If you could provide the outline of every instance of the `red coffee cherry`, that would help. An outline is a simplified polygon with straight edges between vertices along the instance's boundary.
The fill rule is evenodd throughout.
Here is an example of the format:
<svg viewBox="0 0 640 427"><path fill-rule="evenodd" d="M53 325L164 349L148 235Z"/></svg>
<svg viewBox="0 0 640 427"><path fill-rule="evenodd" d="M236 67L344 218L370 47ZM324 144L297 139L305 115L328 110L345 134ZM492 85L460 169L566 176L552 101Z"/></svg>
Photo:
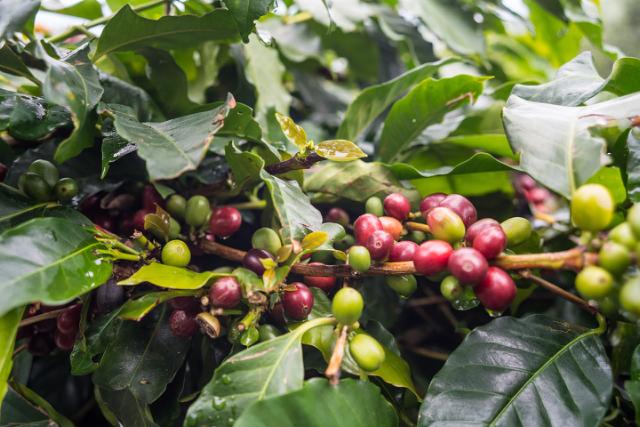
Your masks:
<svg viewBox="0 0 640 427"><path fill-rule="evenodd" d="M65 351L71 351L74 346L77 333L77 329L68 333L63 332L59 330L55 330L54 339L55 344L60 350Z"/></svg>
<svg viewBox="0 0 640 427"><path fill-rule="evenodd" d="M448 196L443 193L434 193L424 198L420 204L420 210L422 214L425 219L430 211L434 208L439 206L442 201Z"/></svg>
<svg viewBox="0 0 640 427"><path fill-rule="evenodd" d="M476 295L484 307L491 310L499 311L503 311L511 304L517 293L517 289L514 282L507 272L495 266L490 266L484 278L474 289Z"/></svg>
<svg viewBox="0 0 640 427"><path fill-rule="evenodd" d="M347 226L350 222L350 218L348 214L345 210L338 207L335 207L330 209L327 213L325 218L325 222L330 222L337 223L343 226L343 227Z"/></svg>
<svg viewBox="0 0 640 427"><path fill-rule="evenodd" d="M529 202L533 204L543 204L552 194L546 189L542 187L537 187L530 190L526 193L526 197Z"/></svg>
<svg viewBox="0 0 640 427"><path fill-rule="evenodd" d="M187 296L179 297L169 300L169 305L175 310L182 310L191 313L197 313L200 309L200 303L198 299L193 297Z"/></svg>
<svg viewBox="0 0 640 427"><path fill-rule="evenodd" d="M287 318L294 320L304 320L312 310L314 302L314 296L307 286L299 282L295 282L288 285L295 287L295 290L289 291L290 290L285 290L282 297L282 305Z"/></svg>
<svg viewBox="0 0 640 427"><path fill-rule="evenodd" d="M195 334L198 329L198 325L195 318L195 314L182 310L174 310L171 314L169 319L169 323L170 329L174 336L181 337L189 337Z"/></svg>
<svg viewBox="0 0 640 427"><path fill-rule="evenodd" d="M62 333L68 335L73 333L74 337L78 330L81 312L81 305L78 304L70 308L59 315L56 320L56 326L58 330Z"/></svg>
<svg viewBox="0 0 640 427"><path fill-rule="evenodd" d="M382 224L379 219L379 218L372 214L363 214L356 219L354 223L354 235L357 243L363 246L367 243L369 236L375 231L379 230L383 230Z"/></svg>
<svg viewBox="0 0 640 427"><path fill-rule="evenodd" d="M477 250L487 259L492 259L499 255L505 248L507 243L507 238L502 228L498 226L498 227L491 226L478 233L473 241L473 248Z"/></svg>
<svg viewBox="0 0 640 427"><path fill-rule="evenodd" d="M452 275L454 275L461 283L473 286L480 282L486 274L488 267L488 263L482 254L474 248L462 248L454 251L449 258L447 266Z"/></svg>
<svg viewBox="0 0 640 427"><path fill-rule="evenodd" d="M372 259L378 261L382 261L388 258L390 252L394 244L394 240L391 234L383 230L377 230L372 233L369 237L365 246L369 252Z"/></svg>
<svg viewBox="0 0 640 427"><path fill-rule="evenodd" d="M392 248L388 258L390 262L412 261L414 257L415 253L419 247L417 243L410 241L401 241L395 243Z"/></svg>
<svg viewBox="0 0 640 427"><path fill-rule="evenodd" d="M252 271L260 276L264 273L265 269L260 259L264 259L269 258L274 259L273 255L266 251L261 249L254 249L256 248L248 250L242 261L243 266L248 269Z"/></svg>
<svg viewBox="0 0 640 427"><path fill-rule="evenodd" d="M154 212L146 209L141 209L137 211L136 211L134 215L132 220L134 228L139 231L143 231L144 229L144 220L146 215Z"/></svg>
<svg viewBox="0 0 640 427"><path fill-rule="evenodd" d="M215 236L223 238L229 237L237 231L241 227L242 221L241 213L238 209L228 206L221 206L213 209L209 224L209 229Z"/></svg>
<svg viewBox="0 0 640 427"><path fill-rule="evenodd" d="M416 251L414 255L413 261L416 271L424 275L429 276L442 272L446 267L453 250L452 246L448 242L437 240L431 240L421 244Z"/></svg>
<svg viewBox="0 0 640 427"><path fill-rule="evenodd" d="M161 207L164 206L164 202L162 198L153 185L145 185L142 194L142 205L144 209L148 211L155 212L156 204Z"/></svg>
<svg viewBox="0 0 640 427"><path fill-rule="evenodd" d="M400 193L392 193L385 198L383 202L384 210L388 215L397 219L401 221L407 218L411 211L411 206L409 201L407 197Z"/></svg>
<svg viewBox="0 0 640 427"><path fill-rule="evenodd" d="M522 190L525 191L531 190L538 186L537 185L537 184L533 178L532 179L529 175L521 174L523 175L519 175L516 181L517 186Z"/></svg>
<svg viewBox="0 0 640 427"><path fill-rule="evenodd" d="M383 230L391 234L394 240L398 240L401 236L403 231L403 227L401 222L393 217L387 216L383 216L378 218L382 225Z"/></svg>
<svg viewBox="0 0 640 427"><path fill-rule="evenodd" d="M449 208L458 214L467 228L477 220L477 211L471 202L466 198L457 194L451 194L441 201L440 206Z"/></svg>
<svg viewBox="0 0 640 427"><path fill-rule="evenodd" d="M465 239L468 245L472 245L475 238L479 233L487 228L492 227L500 227L500 223L494 219L488 218L479 220L471 225L466 232Z"/></svg>
<svg viewBox="0 0 640 427"><path fill-rule="evenodd" d="M304 281L308 286L312 287L316 287L322 290L326 293L328 293L332 290L335 285L337 280L336 277L309 276L304 276ZM323 265L322 263L316 262L312 262L308 265Z"/></svg>
<svg viewBox="0 0 640 427"><path fill-rule="evenodd" d="M231 276L228 276L217 279L212 285L209 290L209 298L210 302L214 307L227 309L235 307L240 303L242 296L242 290L241 286L235 278Z"/></svg>

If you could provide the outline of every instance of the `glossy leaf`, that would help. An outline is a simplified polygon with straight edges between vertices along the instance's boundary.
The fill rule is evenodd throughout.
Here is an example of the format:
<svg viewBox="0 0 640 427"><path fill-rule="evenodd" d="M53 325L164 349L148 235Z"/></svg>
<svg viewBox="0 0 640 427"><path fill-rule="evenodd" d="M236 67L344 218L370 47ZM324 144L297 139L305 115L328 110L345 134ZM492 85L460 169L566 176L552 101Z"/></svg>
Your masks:
<svg viewBox="0 0 640 427"><path fill-rule="evenodd" d="M66 7L45 7L42 9L62 15L74 16L91 20L99 18L102 16L102 11L100 3L96 0L83 0Z"/></svg>
<svg viewBox="0 0 640 427"><path fill-rule="evenodd" d="M107 347L114 339L121 321L118 319L119 309L110 312L94 319L87 327L81 336L77 339L70 356L71 372L74 375L86 375L94 371L100 365L94 359L105 351Z"/></svg>
<svg viewBox="0 0 640 427"><path fill-rule="evenodd" d="M3 0L0 6L2 8L2 12L0 15L0 40L7 38L14 33L22 30L27 22L34 17L40 4L40 0Z"/></svg>
<svg viewBox="0 0 640 427"><path fill-rule="evenodd" d="M326 140L317 144L315 148L315 152L322 157L329 160L339 162L347 162L366 157L366 155L357 145L350 141L346 140Z"/></svg>
<svg viewBox="0 0 640 427"><path fill-rule="evenodd" d="M18 55L5 43L4 44L0 43L0 71L29 79L38 86L40 82L31 72L22 61Z"/></svg>
<svg viewBox="0 0 640 427"><path fill-rule="evenodd" d="M314 378L307 381L302 389L276 397L256 402L247 408L234 425L238 427L293 427L303 425L311 427L321 427L330 425L336 427L393 427L398 425L398 418L392 406L381 394L380 389L371 383L350 379L344 379L336 386L331 386L326 379Z"/></svg>
<svg viewBox="0 0 640 427"><path fill-rule="evenodd" d="M73 423L54 409L52 405L32 390L22 384L14 384L8 391L0 413L0 425L5 426L18 426L41 427L59 426L60 427L74 427Z"/></svg>
<svg viewBox="0 0 640 427"><path fill-rule="evenodd" d="M244 42L248 42L249 38L248 37L254 27L254 21L266 14L269 10L273 3L273 0L225 0L224 2L226 6L232 13L234 19L238 26L239 30Z"/></svg>
<svg viewBox="0 0 640 427"><path fill-rule="evenodd" d="M301 339L304 333L310 329L333 322L326 317L306 322L296 330L253 346L228 358L216 369L213 379L205 387L199 397L188 410L184 427L225 424L231 419L235 420L251 403L297 390L303 387L304 371L302 359Z"/></svg>
<svg viewBox="0 0 640 427"><path fill-rule="evenodd" d="M640 345L634 351L631 359L630 374L630 379L625 382L624 386L629 395L635 410L635 419L637 424L640 420Z"/></svg>
<svg viewBox="0 0 640 427"><path fill-rule="evenodd" d="M159 425L154 422L149 406L138 400L128 389L120 390L114 390L107 388L95 387L95 397L103 413L114 425L118 424L129 427L156 427Z"/></svg>
<svg viewBox="0 0 640 427"><path fill-rule="evenodd" d="M200 17L192 15L172 16L166 16L156 20L152 20L144 18L134 12L129 5L125 5L117 13L105 26L98 40L94 56L94 60L110 53L121 51L129 51L145 47L152 47L164 49L178 49L206 41L233 42L238 39L238 32L232 14L227 10L219 9Z"/></svg>
<svg viewBox="0 0 640 427"><path fill-rule="evenodd" d="M542 315L531 315L521 319L502 317L472 331L450 356L441 370L432 380L420 412L418 426L489 425L535 425L550 424L584 426L598 424L606 412L612 392L612 374L603 345L598 337L599 330L592 330L555 320Z"/></svg>
<svg viewBox="0 0 640 427"><path fill-rule="evenodd" d="M298 125L289 117L282 114L276 112L275 116L282 131L291 143L298 147L299 151L305 148L307 143L307 136L305 131L302 127Z"/></svg>
<svg viewBox="0 0 640 427"><path fill-rule="evenodd" d="M481 77L465 75L458 75L454 77L437 80L428 78L417 85L405 96L394 104L385 120L378 146L379 155L383 161L391 160L420 134L427 126L441 122L446 114L466 104L473 103L482 92L485 77Z"/></svg>
<svg viewBox="0 0 640 427"><path fill-rule="evenodd" d="M2 407L2 402L7 392L8 388L7 382L13 365L13 355L14 345L19 323L22 317L23 311L23 307L18 307L0 316L0 340L3 344L0 350L0 410Z"/></svg>
<svg viewBox="0 0 640 427"><path fill-rule="evenodd" d="M14 308L36 301L51 305L63 304L103 284L111 276L112 265L98 258L94 251L100 246L85 228L68 220L60 218L40 218L34 219L6 231L0 235L0 270L4 272L0 282L0 291L5 296L0 303L0 316Z"/></svg>
<svg viewBox="0 0 640 427"><path fill-rule="evenodd" d="M175 291L153 292L145 294L138 298L128 300L119 310L118 314L119 318L126 320L140 321L153 309L162 303L177 297L195 296L199 293L189 290L179 290Z"/></svg>
<svg viewBox="0 0 640 427"><path fill-rule="evenodd" d="M139 269L131 276L119 282L118 285L129 286L136 285L147 282L159 287L170 289L192 290L199 289L206 285L210 280L230 275L225 273L205 272L195 272L186 268L167 265L156 262L151 263L143 266Z"/></svg>
<svg viewBox="0 0 640 427"><path fill-rule="evenodd" d="M11 92L0 89L0 130L6 130L15 138L28 141L38 140L44 138L59 128L71 125L71 117L66 109L54 104L48 102L41 98Z"/></svg>

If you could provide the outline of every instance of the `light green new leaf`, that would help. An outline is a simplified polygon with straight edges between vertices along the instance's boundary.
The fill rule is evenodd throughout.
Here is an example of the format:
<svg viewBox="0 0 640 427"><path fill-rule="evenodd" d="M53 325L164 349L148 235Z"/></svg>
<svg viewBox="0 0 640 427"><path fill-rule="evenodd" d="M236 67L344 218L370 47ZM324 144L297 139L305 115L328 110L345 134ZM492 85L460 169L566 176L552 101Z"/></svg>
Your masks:
<svg viewBox="0 0 640 427"><path fill-rule="evenodd" d="M22 317L23 311L23 307L18 307L0 316L0 343L3 343L0 347L0 409L5 395L8 389L7 381L11 372L13 364L13 352L16 334L18 329L18 325Z"/></svg>
<svg viewBox="0 0 640 427"><path fill-rule="evenodd" d="M287 138L291 142L298 147L299 151L305 148L307 144L307 136L305 131L302 127L298 125L289 117L280 113L276 112L275 116L278 123L282 131Z"/></svg>
<svg viewBox="0 0 640 427"><path fill-rule="evenodd" d="M175 291L154 292L148 293L138 298L129 300L123 304L119 310L118 317L125 320L129 320L140 321L153 309L162 303L169 300L179 297L196 296L199 292L192 290L173 290Z"/></svg>
<svg viewBox="0 0 640 427"><path fill-rule="evenodd" d="M156 262L151 263L143 266L131 276L119 282L118 285L128 286L132 286L147 282L159 287L170 289L192 290L199 289L206 285L212 279L230 275L225 273L205 272L195 272L186 268L167 265Z"/></svg>
<svg viewBox="0 0 640 427"><path fill-rule="evenodd" d="M338 139L336 140L326 140L317 144L315 148L315 152L322 157L335 162L349 162L361 158L368 157L357 145L350 141Z"/></svg>

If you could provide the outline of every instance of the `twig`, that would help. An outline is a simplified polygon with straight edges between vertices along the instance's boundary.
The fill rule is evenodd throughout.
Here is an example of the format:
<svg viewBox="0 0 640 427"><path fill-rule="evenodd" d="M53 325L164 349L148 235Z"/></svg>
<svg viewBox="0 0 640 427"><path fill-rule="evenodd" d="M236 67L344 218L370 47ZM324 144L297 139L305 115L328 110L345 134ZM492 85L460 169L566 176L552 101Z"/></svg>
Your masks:
<svg viewBox="0 0 640 427"><path fill-rule="evenodd" d="M22 344L16 348L15 349L12 354L12 358L15 358L16 356L17 355L28 347L28 343L24 343Z"/></svg>
<svg viewBox="0 0 640 427"><path fill-rule="evenodd" d="M522 277L531 281L558 295L563 298L577 305L593 314L599 313L598 312L597 308L591 305L586 301L576 295L571 293L548 281L540 277L533 274L527 270L518 272Z"/></svg>
<svg viewBox="0 0 640 427"><path fill-rule="evenodd" d="M24 319L18 324L19 328L40 322L46 320L55 318L59 315L66 311L70 310L80 304L76 304L74 305L65 307L60 309L54 310L37 315Z"/></svg>
<svg viewBox="0 0 640 427"><path fill-rule="evenodd" d="M426 233L430 233L430 227L426 224L411 221L407 221L404 225L408 230L415 231L421 231Z"/></svg>
<svg viewBox="0 0 640 427"><path fill-rule="evenodd" d="M437 360L446 361L449 355L446 353L436 351L427 349L425 348L417 347L419 348L410 348L410 351L419 355L424 356L428 358Z"/></svg>
<svg viewBox="0 0 640 427"><path fill-rule="evenodd" d="M232 207L233 207L237 209L244 209L249 210L254 209L256 210L265 208L267 204L265 200L254 200L256 201L251 201L226 205Z"/></svg>
<svg viewBox="0 0 640 427"><path fill-rule="evenodd" d="M273 175L283 174L290 171L310 168L314 164L325 159L316 153L312 152L303 158L297 155L287 160L277 163L269 165L265 167L265 171Z"/></svg>
<svg viewBox="0 0 640 427"><path fill-rule="evenodd" d="M347 325L343 326L339 336L337 340L331 357L327 368L325 371L325 375L329 380L331 385L337 385L339 381L340 375L340 371L343 358L344 354L344 349L346 341L348 328Z"/></svg>

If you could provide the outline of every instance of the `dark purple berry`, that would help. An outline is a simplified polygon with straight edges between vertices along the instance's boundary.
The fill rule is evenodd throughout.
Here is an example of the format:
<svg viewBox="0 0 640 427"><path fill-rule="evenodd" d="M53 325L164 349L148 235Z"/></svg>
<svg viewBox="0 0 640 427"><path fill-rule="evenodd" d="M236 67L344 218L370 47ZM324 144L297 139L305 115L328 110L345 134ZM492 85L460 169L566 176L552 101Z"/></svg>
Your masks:
<svg viewBox="0 0 640 427"><path fill-rule="evenodd" d="M186 311L182 310L174 310L171 314L169 319L169 323L170 329L174 336L183 337L189 337L194 335L198 328L194 313L190 313Z"/></svg>
<svg viewBox="0 0 640 427"><path fill-rule="evenodd" d="M285 290L282 297L282 304L287 318L294 320L304 320L312 310L314 302L314 296L307 286L300 282L296 282L289 285L291 287L295 287L295 290Z"/></svg>
<svg viewBox="0 0 640 427"><path fill-rule="evenodd" d="M265 269L261 261L259 260L269 258L273 260L275 258L270 253L264 250L260 249L250 249L245 255L242 261L243 266L248 269L254 272L260 276L264 273Z"/></svg>
<svg viewBox="0 0 640 427"><path fill-rule="evenodd" d="M242 296L242 290L240 285L236 279L231 276L227 276L218 279L214 282L209 291L209 299L211 304L215 307L228 309L236 306L240 303Z"/></svg>

